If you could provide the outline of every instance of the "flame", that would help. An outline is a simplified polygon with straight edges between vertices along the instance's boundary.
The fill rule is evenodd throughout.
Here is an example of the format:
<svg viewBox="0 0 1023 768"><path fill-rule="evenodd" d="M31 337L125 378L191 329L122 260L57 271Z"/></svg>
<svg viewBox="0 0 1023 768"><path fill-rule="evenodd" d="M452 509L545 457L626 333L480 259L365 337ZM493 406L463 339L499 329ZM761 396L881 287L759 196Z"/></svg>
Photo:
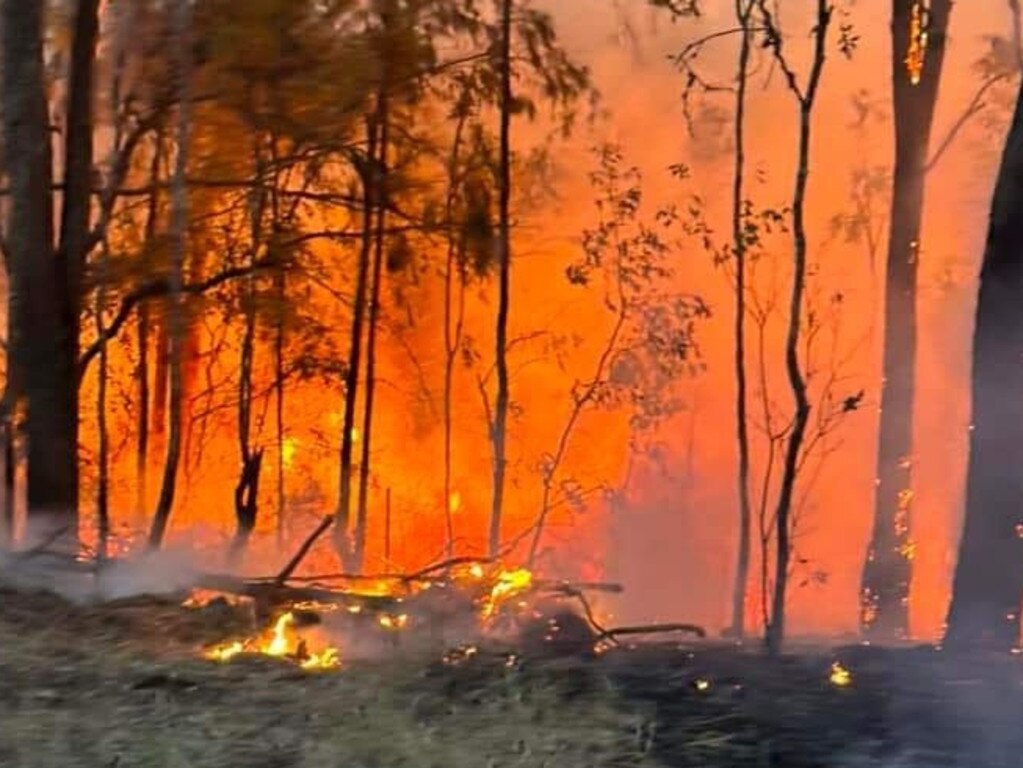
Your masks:
<svg viewBox="0 0 1023 768"><path fill-rule="evenodd" d="M379 625L385 629L398 630L404 629L408 623L408 615L406 614L392 615L384 614L379 617Z"/></svg>
<svg viewBox="0 0 1023 768"><path fill-rule="evenodd" d="M339 651L335 648L329 647L318 653L309 652L303 640L292 645L288 632L293 627L295 619L294 614L289 611L277 618L268 638L258 638L241 641L235 641L214 647L203 654L206 659L219 662L226 662L243 653L261 654L271 657L289 659L296 662L303 670L332 669L340 666Z"/></svg>
<svg viewBox="0 0 1023 768"><path fill-rule="evenodd" d="M298 451L299 441L295 438L287 438L282 442L281 453L281 459L284 467L290 469L293 465Z"/></svg>
<svg viewBox="0 0 1023 768"><path fill-rule="evenodd" d="M851 685L853 680L851 672L840 663L836 661L831 664L829 679L830 683L836 687L847 687Z"/></svg>
<svg viewBox="0 0 1023 768"><path fill-rule="evenodd" d="M917 85L921 80L928 43L927 16L924 0L919 0L913 5L910 22L910 38L909 45L905 60L905 64L912 84Z"/></svg>
<svg viewBox="0 0 1023 768"><path fill-rule="evenodd" d="M461 496L459 492L456 491L451 493L449 500L449 509L450 513L455 514L460 510L462 502Z"/></svg>
<svg viewBox="0 0 1023 768"><path fill-rule="evenodd" d="M526 591L533 585L533 573L525 568L510 570L503 570L498 573L494 584L483 608L483 618L489 618L493 616L499 607L510 599Z"/></svg>

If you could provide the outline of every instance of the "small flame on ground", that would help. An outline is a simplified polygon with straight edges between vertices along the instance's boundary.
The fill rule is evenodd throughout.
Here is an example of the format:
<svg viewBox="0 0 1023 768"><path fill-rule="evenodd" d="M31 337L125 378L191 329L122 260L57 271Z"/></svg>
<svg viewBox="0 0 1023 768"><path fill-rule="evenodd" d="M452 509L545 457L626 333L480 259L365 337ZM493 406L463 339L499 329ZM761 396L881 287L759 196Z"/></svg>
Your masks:
<svg viewBox="0 0 1023 768"><path fill-rule="evenodd" d="M829 680L831 684L837 687L848 687L852 682L852 673L840 663L836 661L831 664Z"/></svg>
<svg viewBox="0 0 1023 768"><path fill-rule="evenodd" d="M529 589L534 581L532 572L524 568L501 571L497 576L495 583L483 608L484 619L492 617L501 604Z"/></svg>
<svg viewBox="0 0 1023 768"><path fill-rule="evenodd" d="M694 686L697 691L701 693L705 693L709 691L711 687L710 681L706 679L701 678L694 681Z"/></svg>
<svg viewBox="0 0 1023 768"><path fill-rule="evenodd" d="M379 625L386 629L397 630L403 629L407 626L409 618L407 614L392 615L384 614L379 617Z"/></svg>
<svg viewBox="0 0 1023 768"><path fill-rule="evenodd" d="M340 666L339 654L336 648L327 648L318 653L310 653L301 640L292 651L288 633L289 629L293 626L295 619L293 612L283 613L275 622L270 638L262 641L258 638L242 641L235 641L214 647L203 655L210 661L226 662L243 653L260 654L273 657L290 659L296 662L304 669L332 669Z"/></svg>

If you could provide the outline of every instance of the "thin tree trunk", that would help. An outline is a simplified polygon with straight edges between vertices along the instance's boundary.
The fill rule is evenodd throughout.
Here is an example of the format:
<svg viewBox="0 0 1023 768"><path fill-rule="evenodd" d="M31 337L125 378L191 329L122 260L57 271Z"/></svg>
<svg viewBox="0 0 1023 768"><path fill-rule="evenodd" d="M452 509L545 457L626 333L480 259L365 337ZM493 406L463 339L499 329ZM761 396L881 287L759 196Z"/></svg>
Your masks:
<svg viewBox="0 0 1023 768"><path fill-rule="evenodd" d="M739 529L735 581L733 590L730 634L741 639L745 634L745 608L750 562L752 516L749 484L750 480L750 447L747 402L746 343L745 333L746 307L746 238L744 227L745 121L746 95L751 46L750 22L754 6L753 0L736 0L736 18L742 30L741 34L736 94L735 135L732 211L733 245L735 264L735 281L734 362L736 378L736 426L737 432Z"/></svg>
<svg viewBox="0 0 1023 768"><path fill-rule="evenodd" d="M109 500L109 433L107 421L108 355L108 344L102 344L99 355L97 399L98 465L97 498L98 542L97 557L101 562L107 558L110 529ZM104 316L106 300L106 286L108 278L109 249L104 241L101 245L94 310L97 338L103 338L105 333Z"/></svg>
<svg viewBox="0 0 1023 768"><path fill-rule="evenodd" d="M912 543L910 515L912 499L912 447L916 338L917 275L929 144L943 63L951 0L933 0L925 23L928 36L922 68L918 73L906 63L914 38L914 9L919 7L918 0L894 0L892 15L892 77L895 131L895 161L885 300L885 338L873 529L863 569L861 596L861 630L872 640L898 640L909 635L909 591L912 573Z"/></svg>
<svg viewBox="0 0 1023 768"><path fill-rule="evenodd" d="M379 100L377 122L379 126L379 144L375 188L376 227L374 235L374 248L369 308L365 388L361 454L359 470L359 498L354 540L354 566L361 573L364 563L368 519L369 487L373 414L375 393L377 338L380 310L380 300L388 203L390 122L389 104L385 72L384 83L378 96ZM386 30L388 22L386 17L384 22Z"/></svg>
<svg viewBox="0 0 1023 768"><path fill-rule="evenodd" d="M794 259L787 334L785 348L785 366L794 404L793 422L787 442L775 515L776 537L775 579L770 620L765 635L766 648L773 654L779 653L785 636L785 613L791 551L791 515L800 454L810 413L806 381L799 359L799 345L802 327L802 313L806 282L808 248L805 217L806 196L809 177L812 117L826 54L825 48L832 10L827 0L818 0L814 34L815 46L813 61L805 93L800 89L792 72L783 60L779 41L774 44L777 60L784 65L790 89L799 101L799 126L798 161L792 209L794 249ZM760 0L760 9L766 13L764 0Z"/></svg>
<svg viewBox="0 0 1023 768"><path fill-rule="evenodd" d="M142 301L137 308L136 335L138 350L138 362L135 372L138 401L137 410L137 436L135 462L136 488L136 514L139 524L143 522L148 502L149 446L150 428L149 340L151 333L151 321L149 303ZM149 198L145 228L143 251L143 271L148 260L148 253L155 241L157 222L159 211L159 194L157 190L161 160L162 137L157 134L150 170L150 183L153 188Z"/></svg>
<svg viewBox="0 0 1023 768"><path fill-rule="evenodd" d="M366 308L367 284L372 253L373 217L376 185L377 127L373 118L367 117L367 150L362 173L363 195L363 228L353 303L353 313L350 338L350 351L345 380L345 396L340 457L339 499L334 519L336 547L347 569L352 563L352 543L349 529L351 517L351 490L354 431L364 323Z"/></svg>
<svg viewBox="0 0 1023 768"><path fill-rule="evenodd" d="M455 129L448 166L448 187L445 206L445 213L447 229L447 250L444 291L444 335L445 357L443 402L444 422L444 488L443 492L445 509L445 552L448 559L454 557L454 528L451 501L453 492L452 479L453 424L454 416L453 390L455 363L461 346L464 314L464 275L459 258L459 251L454 214L455 201L460 189L458 177L462 141L466 120L466 113L461 110ZM460 298L460 307L456 317L453 308L453 294L456 271L463 289Z"/></svg>
<svg viewBox="0 0 1023 768"><path fill-rule="evenodd" d="M175 493L181 452L182 412L182 347L184 343L185 323L182 293L184 263L188 247L188 192L186 175L187 171L191 116L191 96L190 81L192 64L190 46L192 17L190 0L178 0L175 15L175 27L178 50L177 74L179 98L177 136L177 152L172 190L171 229L175 240L170 273L169 318L169 432L161 488L149 536L149 547L154 550L161 546L170 519Z"/></svg>
<svg viewBox="0 0 1023 768"><path fill-rule="evenodd" d="M253 391L253 368L257 322L255 303L255 275L250 275L246 280L242 299L244 322L239 364L238 421L238 434L241 464L235 494L236 533L229 552L229 563L234 564L243 553L255 527L258 510L258 487L262 457L262 450L252 452L251 445ZM249 264L256 264L261 246L263 213L265 205L264 194L260 192L253 192L250 233L251 244ZM263 163L256 148L255 178L262 184L263 172Z"/></svg>
<svg viewBox="0 0 1023 768"><path fill-rule="evenodd" d="M284 352L285 334L283 312L283 306L286 299L286 279L284 269L280 268L274 274L274 286L278 313L275 321L274 338L274 370L276 469L277 486L276 491L276 538L278 550L283 551L285 535L285 503L286 495L284 450L285 446L284 433L284 408L285 404L284 381Z"/></svg>
<svg viewBox="0 0 1023 768"><path fill-rule="evenodd" d="M972 376L973 421L970 436L965 517L944 646L957 650L984 648L1007 650L1019 643L1023 552L1023 478L1018 461L1023 441L1023 358L1020 354L1023 344L1023 259L1023 90L1019 92L993 196L987 241L981 270L973 353Z"/></svg>
<svg viewBox="0 0 1023 768"><path fill-rule="evenodd" d="M507 419L509 407L509 379L507 359L511 264L510 221L511 181L511 116L513 107L511 46L513 0L502 0L500 42L500 76L501 90L500 113L499 186L499 225L498 248L499 282L495 342L495 359L497 386L491 436L493 447L493 476L492 503L488 542L489 557L497 557L500 549L506 466Z"/></svg>

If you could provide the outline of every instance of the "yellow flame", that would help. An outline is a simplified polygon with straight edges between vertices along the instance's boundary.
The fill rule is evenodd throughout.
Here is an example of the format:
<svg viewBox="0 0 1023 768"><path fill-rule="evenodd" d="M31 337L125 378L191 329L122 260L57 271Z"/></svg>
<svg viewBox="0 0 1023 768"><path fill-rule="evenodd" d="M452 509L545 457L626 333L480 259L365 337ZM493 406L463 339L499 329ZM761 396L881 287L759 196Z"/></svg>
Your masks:
<svg viewBox="0 0 1023 768"><path fill-rule="evenodd" d="M711 685L709 680L704 679L697 679L695 682L695 686L696 690L702 693L710 690Z"/></svg>
<svg viewBox="0 0 1023 768"><path fill-rule="evenodd" d="M913 4L910 22L910 38L905 63L910 80L913 85L919 84L922 76L928 42L928 33L926 21L926 12L924 0L919 0Z"/></svg>
<svg viewBox="0 0 1023 768"><path fill-rule="evenodd" d="M451 493L449 500L449 511L453 514L457 513L460 510L462 501L460 493L456 491Z"/></svg>
<svg viewBox="0 0 1023 768"><path fill-rule="evenodd" d="M484 618L490 618L501 604L513 597L529 589L533 581L533 575L528 569L521 568L513 570L502 570L497 576L496 581L484 606L483 611Z"/></svg>
<svg viewBox="0 0 1023 768"><path fill-rule="evenodd" d="M293 438L287 438L282 442L281 449L281 459L285 468L290 468L292 467L297 454L299 443L297 439Z"/></svg>
<svg viewBox="0 0 1023 768"><path fill-rule="evenodd" d="M293 612L288 612L281 615L275 622L269 637L258 638L242 641L234 641L215 647L204 653L204 657L211 661L226 662L243 653L255 653L278 658L287 658L297 663L304 669L329 669L341 666L337 649L330 647L318 653L308 653L303 641L297 644L297 648L293 651L289 637L289 629L293 626L295 619Z"/></svg>
<svg viewBox="0 0 1023 768"><path fill-rule="evenodd" d="M392 615L384 614L379 617L379 624L386 629L399 630L405 628L408 623L408 617L406 614Z"/></svg>
<svg viewBox="0 0 1023 768"><path fill-rule="evenodd" d="M837 661L832 663L829 678L831 684L837 687L846 687L852 684L852 673Z"/></svg>
<svg viewBox="0 0 1023 768"><path fill-rule="evenodd" d="M238 641L229 644L215 647L205 654L206 659L216 661L225 662L244 651L244 644Z"/></svg>

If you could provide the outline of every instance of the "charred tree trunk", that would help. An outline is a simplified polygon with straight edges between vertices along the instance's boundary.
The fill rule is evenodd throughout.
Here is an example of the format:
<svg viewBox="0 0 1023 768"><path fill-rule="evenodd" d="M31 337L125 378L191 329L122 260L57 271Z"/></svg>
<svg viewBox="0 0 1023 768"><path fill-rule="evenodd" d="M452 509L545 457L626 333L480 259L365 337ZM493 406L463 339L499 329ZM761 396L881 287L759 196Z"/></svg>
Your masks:
<svg viewBox="0 0 1023 768"><path fill-rule="evenodd" d="M350 337L350 351L345 380L345 396L340 455L339 499L334 519L336 547L347 569L352 563L353 554L350 528L351 516L351 487L353 463L354 431L367 297L367 285L372 254L376 170L374 166L377 153L378 128L373 117L367 117L367 150L361 175L363 188L363 229L353 301L353 313Z"/></svg>
<svg viewBox="0 0 1023 768"><path fill-rule="evenodd" d="M894 0L892 18L892 77L895 131L895 160L886 279L884 356L877 458L874 525L863 569L861 596L861 629L866 637L876 640L896 640L909 636L909 592L911 577L912 436L915 375L917 273L929 145L942 67L951 5L950 0L933 0L924 19L918 0ZM921 43L920 33L928 34L927 43Z"/></svg>
<svg viewBox="0 0 1023 768"><path fill-rule="evenodd" d="M447 249L444 279L444 327L443 331L445 355L443 400L444 428L444 476L443 491L445 510L445 553L448 560L454 556L454 531L452 503L452 463L454 407L453 394L455 365L462 342L464 315L464 248L459 249L460 238L455 220L455 202L460 191L459 170L463 137L467 116L467 100L463 98L460 104L448 165L447 191L445 205L445 218L447 230ZM453 306L456 274L459 280L459 306L457 312Z"/></svg>
<svg viewBox="0 0 1023 768"><path fill-rule="evenodd" d="M284 381L284 355L285 333L283 307L286 297L286 280L284 268L280 268L274 274L274 288L277 304L277 314L274 331L274 381L275 403L276 482L276 538L278 549L283 550L285 535L285 501L286 497L285 472L284 408L285 404Z"/></svg>
<svg viewBox="0 0 1023 768"><path fill-rule="evenodd" d="M150 365L149 347L151 332L151 318L148 301L139 303L136 319L136 336L138 348L138 359L135 373L138 402L137 409L137 437L135 462L136 486L136 513L139 523L143 521L148 501L149 448L150 438L150 405L151 401L149 371ZM148 254L154 244L159 210L158 184L161 160L162 138L158 135L155 140L153 156L150 169L150 183L154 190L150 193L146 218L143 252L143 259L148 260Z"/></svg>
<svg viewBox="0 0 1023 768"><path fill-rule="evenodd" d="M23 403L27 406L28 472L28 510L41 526L60 529L75 524L74 509L76 500L74 435L67 422L68 392L59 370L67 355L69 329L63 324L64 314L60 301L65 280L57 273L53 250L52 161L43 54L43 4L4 0L2 7L2 65L5 145L10 194L7 226L9 270L9 383L12 407L16 413Z"/></svg>
<svg viewBox="0 0 1023 768"><path fill-rule="evenodd" d="M509 378L507 358L510 299L511 251L510 230L511 176L511 118L513 106L511 49L513 0L501 0L500 45L500 137L498 183L499 191L498 271L498 301L495 340L495 361L497 384L493 422L490 426L493 449L493 477L492 504L489 528L488 551L490 557L497 557L500 549L506 468L507 419L509 408Z"/></svg>
<svg viewBox="0 0 1023 768"><path fill-rule="evenodd" d="M98 539L97 558L101 561L107 559L110 530L109 499L109 433L107 421L107 394L109 370L108 359L108 344L103 344L100 349L99 356L97 398L98 464L97 493L96 497L98 528ZM104 320L108 274L109 249L105 241L101 246L99 267L97 273L97 286L94 309L97 338L104 338L106 331Z"/></svg>
<svg viewBox="0 0 1023 768"><path fill-rule="evenodd" d="M981 271L974 340L972 372L973 422L970 433L965 517L944 646L956 650L986 648L1009 650L1019 641L1023 551L1023 477L1018 460L1023 440L1023 314L1023 103L1021 90L1007 138L991 206L989 229Z"/></svg>
<svg viewBox="0 0 1023 768"><path fill-rule="evenodd" d="M235 564L243 554L256 524L258 515L258 505L259 485L263 455L263 449L258 449L244 459L239 479L234 493L236 520L236 531L229 552L229 562Z"/></svg>
<svg viewBox="0 0 1023 768"><path fill-rule="evenodd" d="M761 10L765 16L765 26L773 30L775 56L785 73L789 88L799 103L799 131L797 168L792 208L794 259L785 350L785 366L794 405L793 419L786 446L778 499L775 511L776 544L775 561L775 577L770 618L765 631L765 643L769 653L780 653L785 634L786 603L791 551L792 517L793 501L803 444L810 413L806 378L799 360L799 346L802 330L802 314L806 283L808 252L805 212L810 166L812 117L826 55L826 45L832 10L827 0L818 0L814 33L815 48L809 78L804 91L781 51L781 36L766 8L765 0L759 0Z"/></svg>
<svg viewBox="0 0 1023 768"><path fill-rule="evenodd" d="M361 455L359 470L359 497L354 539L353 563L358 573L363 569L367 533L372 427L376 379L377 335L379 328L381 286L385 253L385 237L388 201L388 156L390 137L390 117L385 73L385 83L379 95L379 101L377 121L380 126L378 156L376 167L375 196L376 220L368 324L366 372Z"/></svg>
<svg viewBox="0 0 1023 768"><path fill-rule="evenodd" d="M76 524L78 508L78 398L77 370L82 294L82 277L89 248L93 154L93 74L99 22L98 16L99 0L78 0L75 16L68 89L63 188L59 246L56 251L57 291L61 309L60 356L51 363L58 378L59 404L55 417L59 422L60 435L55 445L48 448L49 459L63 475L58 491L63 497L60 513L71 524ZM39 505L33 503L33 484L29 482L29 508L39 510Z"/></svg>
<svg viewBox="0 0 1023 768"><path fill-rule="evenodd" d="M183 374L182 347L185 340L185 321L182 294L184 264L188 246L188 205L187 170L191 120L191 105L190 82L192 64L190 46L192 18L190 0L178 0L175 12L175 27L178 50L177 72L179 101L178 109L177 150L171 200L171 226L174 242L170 274L169 317L169 430L161 488L149 536L149 547L154 550L161 546L170 519L175 493L181 453Z"/></svg>
<svg viewBox="0 0 1023 768"><path fill-rule="evenodd" d="M239 477L235 492L236 534L229 552L229 562L234 564L243 553L256 523L258 511L258 487L263 453L261 449L253 452L251 444L253 393L253 370L257 325L256 302L256 276L252 274L246 278L241 299L244 325L240 351L238 394L238 437L241 463ZM250 235L249 264L253 269L261 251L266 196L262 188L250 194ZM265 170L257 130L253 122L251 128L257 132L253 169L257 186L262 184Z"/></svg>
<svg viewBox="0 0 1023 768"><path fill-rule="evenodd" d="M733 589L730 634L741 639L745 634L745 614L746 594L749 577L752 523L752 508L750 494L750 455L749 422L747 408L746 330L746 235L744 229L745 115L752 32L750 24L754 7L754 0L736 0L736 15L741 31L737 78L734 136L735 143L732 208L733 245L735 263L735 280L734 363L736 378L736 429L738 468L737 484L739 513L739 530L735 578Z"/></svg>

